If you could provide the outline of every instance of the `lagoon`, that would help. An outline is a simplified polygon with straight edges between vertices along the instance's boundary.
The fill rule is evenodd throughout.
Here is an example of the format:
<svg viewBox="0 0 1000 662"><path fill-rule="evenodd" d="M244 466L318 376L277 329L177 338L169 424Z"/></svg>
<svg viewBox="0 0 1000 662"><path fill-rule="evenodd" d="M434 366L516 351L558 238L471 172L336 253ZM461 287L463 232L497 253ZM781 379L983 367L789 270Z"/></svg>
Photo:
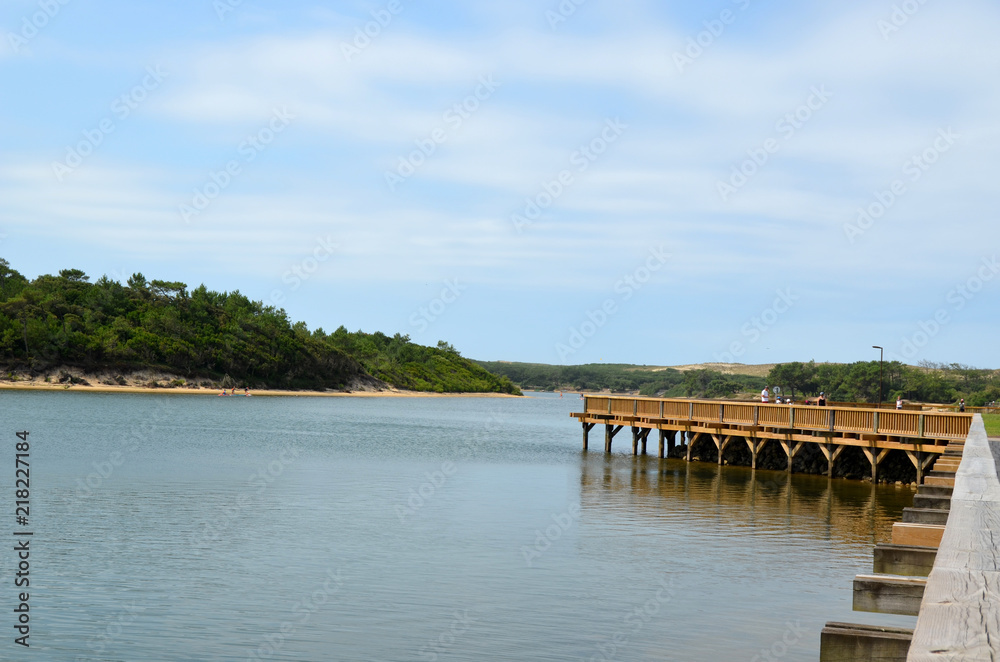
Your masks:
<svg viewBox="0 0 1000 662"><path fill-rule="evenodd" d="M3 642L4 659L81 660L752 660L764 651L781 660L818 660L820 630L827 620L913 627L914 618L851 612L851 582L855 574L870 571L873 544L890 539L891 524L912 501L913 489L708 464L580 450L580 426L567 415L581 406L577 397L537 394L524 398L337 398L8 392L0 394L9 479L0 494L13 507L14 431L30 430L32 516L31 655ZM5 581L0 612L12 614L15 588ZM14 554L0 554L0 569L10 578Z"/></svg>

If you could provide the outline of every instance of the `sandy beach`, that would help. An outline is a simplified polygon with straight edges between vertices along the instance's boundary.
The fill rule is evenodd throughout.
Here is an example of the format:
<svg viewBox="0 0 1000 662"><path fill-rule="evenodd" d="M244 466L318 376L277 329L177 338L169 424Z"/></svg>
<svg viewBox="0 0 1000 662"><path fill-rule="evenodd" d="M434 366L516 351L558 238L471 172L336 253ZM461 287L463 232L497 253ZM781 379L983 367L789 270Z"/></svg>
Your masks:
<svg viewBox="0 0 1000 662"><path fill-rule="evenodd" d="M0 390L57 391L66 391L100 393L131 393L221 396L221 389L181 387L166 387L158 388L137 386L93 385L77 385L53 383L0 381ZM495 393L437 393L409 391L393 389L361 391L262 390L250 390L251 396L262 396L275 397L282 396L305 397L411 397L415 398L428 397L504 397L515 398L520 396ZM238 389L235 397L243 396L242 392Z"/></svg>

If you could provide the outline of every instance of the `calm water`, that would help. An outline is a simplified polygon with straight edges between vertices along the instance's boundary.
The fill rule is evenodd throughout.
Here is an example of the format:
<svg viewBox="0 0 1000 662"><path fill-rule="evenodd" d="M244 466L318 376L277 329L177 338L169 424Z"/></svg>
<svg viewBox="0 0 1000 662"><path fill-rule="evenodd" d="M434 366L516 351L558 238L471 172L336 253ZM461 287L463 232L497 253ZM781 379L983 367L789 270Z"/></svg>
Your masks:
<svg viewBox="0 0 1000 662"><path fill-rule="evenodd" d="M15 590L10 579L0 583L0 659L69 660L712 660L751 660L763 649L784 660L818 660L820 629L827 620L911 626L915 619L852 612L850 583L857 572L870 572L873 543L888 539L891 523L912 500L912 491L820 478L645 458L632 459L626 430L617 438L615 455L580 452L580 426L566 415L581 406L577 398L463 399L265 398L3 392L0 420L10 443L1 444L4 512L13 511L14 430L31 430L31 653L12 645ZM2 576L13 576L14 552L0 552ZM0 529L8 537L16 528L12 517Z"/></svg>

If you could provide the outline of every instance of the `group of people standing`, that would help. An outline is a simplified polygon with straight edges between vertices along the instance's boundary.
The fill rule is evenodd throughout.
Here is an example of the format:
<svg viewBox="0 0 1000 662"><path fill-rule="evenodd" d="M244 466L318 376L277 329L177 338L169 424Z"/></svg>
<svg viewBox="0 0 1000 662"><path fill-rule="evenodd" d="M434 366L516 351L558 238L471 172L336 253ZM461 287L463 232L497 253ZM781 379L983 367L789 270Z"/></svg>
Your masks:
<svg viewBox="0 0 1000 662"><path fill-rule="evenodd" d="M770 401L769 387L765 387L761 392L761 403L768 404ZM827 402L825 392L821 392L814 403L819 406L826 406ZM902 397L898 395L896 402L896 410L902 410L904 405ZM960 400L958 411L965 412L965 405L964 398ZM776 403L781 404L782 402L781 397L776 397ZM805 404L809 405L813 403L806 399ZM791 404L791 399L786 399L785 403Z"/></svg>
<svg viewBox="0 0 1000 662"><path fill-rule="evenodd" d="M761 402L765 404L770 402L769 388L765 387L761 392ZM819 406L826 406L826 399L825 392L820 392L815 404ZM781 404L782 400L779 395L775 397L776 403ZM790 398L785 401L788 404L792 404L792 400ZM808 405L812 404L808 399L805 403Z"/></svg>

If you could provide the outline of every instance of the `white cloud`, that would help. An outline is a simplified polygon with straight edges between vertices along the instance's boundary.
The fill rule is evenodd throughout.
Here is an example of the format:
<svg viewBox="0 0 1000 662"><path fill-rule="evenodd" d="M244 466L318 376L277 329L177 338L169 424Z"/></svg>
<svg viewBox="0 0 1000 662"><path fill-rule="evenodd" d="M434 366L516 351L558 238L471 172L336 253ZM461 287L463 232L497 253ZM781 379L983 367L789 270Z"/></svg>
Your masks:
<svg viewBox="0 0 1000 662"><path fill-rule="evenodd" d="M33 229L86 244L218 265L231 273L279 275L319 237L332 234L343 248L315 282L422 282L459 271L472 281L524 288L535 296L575 289L599 296L654 242L666 241L676 257L660 277L693 302L703 293L737 302L757 292L757 275L777 273L814 290L817 302L833 296L815 283L835 283L844 297L868 297L889 274L905 274L921 285L943 278L938 262L973 259L980 246L995 240L993 164L1000 153L1000 91L988 83L1000 62L998 10L980 3L930 4L888 41L875 28L881 10L867 6L830 11L818 23L757 19L733 27L680 75L671 57L690 35L675 25L655 22L652 4L585 3L571 21L551 31L543 18L546 7L527 3L466 9L466 29L442 39L420 23L421 12L406 13L348 63L340 47L359 20L330 12L313 17L326 27L306 33L283 31L161 54L170 64L171 82L144 106L144 121L59 186L45 164L0 170L0 224ZM221 164L249 127L258 126L278 106L296 113L295 127L188 226L176 209ZM903 160L932 144L937 130L951 125L962 138L852 246L842 230L878 190L902 175ZM509 217L570 163L571 154L616 116L630 125L627 131L568 188L526 233L516 234ZM447 140L392 194L382 176L443 122L443 112L469 94L484 74L502 84L459 128L446 127ZM725 202L715 187L767 139L777 140L781 149ZM821 85L834 94L791 138L779 134L776 124ZM151 149L129 143L142 128Z"/></svg>

